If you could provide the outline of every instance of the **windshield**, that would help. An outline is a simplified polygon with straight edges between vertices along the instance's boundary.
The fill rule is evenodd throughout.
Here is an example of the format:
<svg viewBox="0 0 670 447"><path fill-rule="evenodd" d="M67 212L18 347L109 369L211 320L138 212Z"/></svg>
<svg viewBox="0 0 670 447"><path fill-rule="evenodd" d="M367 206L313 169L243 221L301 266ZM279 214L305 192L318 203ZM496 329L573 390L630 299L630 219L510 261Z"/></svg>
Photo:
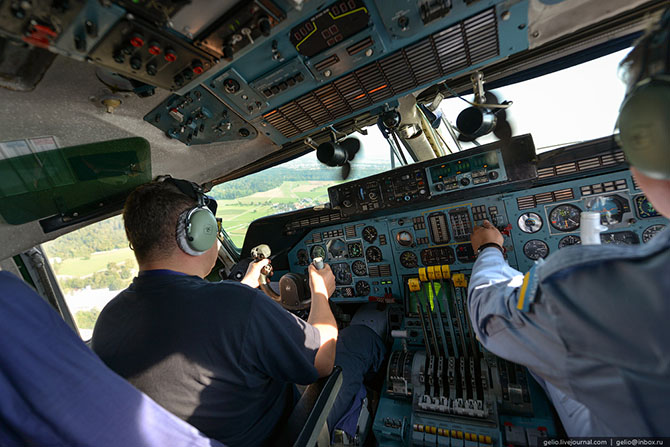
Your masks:
<svg viewBox="0 0 670 447"><path fill-rule="evenodd" d="M320 205L328 202L328 187L343 182L341 168L328 167L317 160L315 152L309 152L301 157L257 173L216 186L209 194L217 199L218 205L217 217L223 218L223 226L237 247L241 247L248 227L253 220L269 215ZM361 149L355 158L350 175L346 181L362 178L391 169L389 152L390 148L376 126L367 127L368 135L354 134L361 142Z"/></svg>
<svg viewBox="0 0 670 447"><path fill-rule="evenodd" d="M510 100L514 103L506 112L515 136L531 132L538 152L613 134L619 106L624 96L626 86L615 76L619 63L629 50L623 50L576 66L526 81L493 90L500 101ZM269 215L314 206L328 202L327 188L343 181L340 168L332 168L319 163L313 151L303 156L275 167L214 187L211 193L219 202L217 216L223 218L224 228L237 246L241 248L248 226L253 220ZM390 146L376 126L366 128L368 135L354 134L362 143L361 150L355 159L349 181L379 173L391 168ZM438 113L455 126L457 115L469 105L459 98L449 98L440 104ZM451 138L443 122L438 130L449 148L441 148L444 153L457 152L458 148ZM496 137L490 134L478 139L477 143L484 144L496 141ZM461 143L462 149L474 147L476 143ZM472 101L472 94L464 98Z"/></svg>
<svg viewBox="0 0 670 447"><path fill-rule="evenodd" d="M619 108L625 94L625 86L616 75L619 63L630 50L626 49L582 64L539 77L493 90L500 101L508 100L513 102L512 106L506 110L508 120L512 127L514 136L531 133L538 153L571 144L610 135L614 132ZM455 126L457 115L469 105L459 98L450 98L443 101L439 107L445 118ZM479 138L476 143L485 144L496 141L496 137L490 134ZM474 147L474 143L461 143L463 149ZM463 98L473 101L473 95L468 95ZM443 135L449 134L444 130Z"/></svg>

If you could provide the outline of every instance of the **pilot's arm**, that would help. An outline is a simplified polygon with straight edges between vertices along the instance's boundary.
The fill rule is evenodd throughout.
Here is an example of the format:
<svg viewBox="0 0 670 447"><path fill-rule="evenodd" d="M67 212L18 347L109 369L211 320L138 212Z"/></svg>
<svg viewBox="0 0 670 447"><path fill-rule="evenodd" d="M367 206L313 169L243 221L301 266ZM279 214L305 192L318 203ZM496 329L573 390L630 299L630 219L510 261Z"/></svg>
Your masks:
<svg viewBox="0 0 670 447"><path fill-rule="evenodd" d="M487 350L510 361L527 366L552 400L570 435L588 434L591 428L588 410L570 397L566 368L567 352L564 344L558 334L554 319L545 303L537 299L531 306L524 300L528 299L528 276L508 266L502 253L503 237L493 225L486 220L481 227L475 227L471 238L473 247L476 252L486 244L496 244L500 249L492 245L482 249L473 267L468 289L468 308L472 326L478 339Z"/></svg>

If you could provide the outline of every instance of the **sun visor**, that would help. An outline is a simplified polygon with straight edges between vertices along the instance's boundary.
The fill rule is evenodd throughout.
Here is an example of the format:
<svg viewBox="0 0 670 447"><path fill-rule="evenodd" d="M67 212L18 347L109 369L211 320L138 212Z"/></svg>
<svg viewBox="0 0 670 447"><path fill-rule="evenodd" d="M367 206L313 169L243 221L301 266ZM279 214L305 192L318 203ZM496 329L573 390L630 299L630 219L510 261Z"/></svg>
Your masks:
<svg viewBox="0 0 670 447"><path fill-rule="evenodd" d="M59 216L65 219L82 219L88 214L94 214L111 203L121 201L138 185L151 181L152 177L150 150L149 142L142 138L128 138L68 147L58 148L53 137L45 137L7 142L0 142L0 214L7 223L17 225L52 216Z"/></svg>

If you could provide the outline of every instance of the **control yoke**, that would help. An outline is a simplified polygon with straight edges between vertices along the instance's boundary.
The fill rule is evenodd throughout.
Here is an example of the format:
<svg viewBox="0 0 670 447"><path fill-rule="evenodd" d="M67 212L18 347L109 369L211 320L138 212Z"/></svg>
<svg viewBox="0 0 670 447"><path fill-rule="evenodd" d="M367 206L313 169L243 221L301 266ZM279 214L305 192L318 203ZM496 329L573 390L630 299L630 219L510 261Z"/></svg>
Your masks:
<svg viewBox="0 0 670 447"><path fill-rule="evenodd" d="M273 290L268 279L273 273L273 268L271 264L267 264L261 271L259 278L260 289L272 299L280 304L286 309L291 311L308 309L311 304L311 296L308 279L305 275L294 273L288 273L282 276L279 282L279 295ZM264 259L270 259L271 254L271 250L269 246L264 243L255 247L251 251L251 255L255 263ZM314 263L317 269L323 268L323 260L319 257L320 265L315 258Z"/></svg>

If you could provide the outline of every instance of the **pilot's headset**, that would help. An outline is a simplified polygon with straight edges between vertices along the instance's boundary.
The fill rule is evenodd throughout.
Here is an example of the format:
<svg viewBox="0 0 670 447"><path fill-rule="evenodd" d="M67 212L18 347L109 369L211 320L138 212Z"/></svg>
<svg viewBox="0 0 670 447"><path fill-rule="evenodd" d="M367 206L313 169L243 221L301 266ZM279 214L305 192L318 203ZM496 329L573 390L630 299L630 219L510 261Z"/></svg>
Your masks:
<svg viewBox="0 0 670 447"><path fill-rule="evenodd" d="M656 179L670 179L670 8L663 13L660 20L636 43L635 47L620 64L620 76L627 85L627 92L620 108L617 124L619 131L618 141L627 157L630 164L647 176Z"/></svg>
<svg viewBox="0 0 670 447"><path fill-rule="evenodd" d="M179 215L176 230L176 237L177 243L181 250L192 256L200 256L209 250L216 242L219 229L218 222L215 216L217 207L217 203L213 198L206 196L202 188L195 183L186 180L176 179L169 177L162 181L172 184L177 188L185 195L197 201L197 206L184 211Z"/></svg>

